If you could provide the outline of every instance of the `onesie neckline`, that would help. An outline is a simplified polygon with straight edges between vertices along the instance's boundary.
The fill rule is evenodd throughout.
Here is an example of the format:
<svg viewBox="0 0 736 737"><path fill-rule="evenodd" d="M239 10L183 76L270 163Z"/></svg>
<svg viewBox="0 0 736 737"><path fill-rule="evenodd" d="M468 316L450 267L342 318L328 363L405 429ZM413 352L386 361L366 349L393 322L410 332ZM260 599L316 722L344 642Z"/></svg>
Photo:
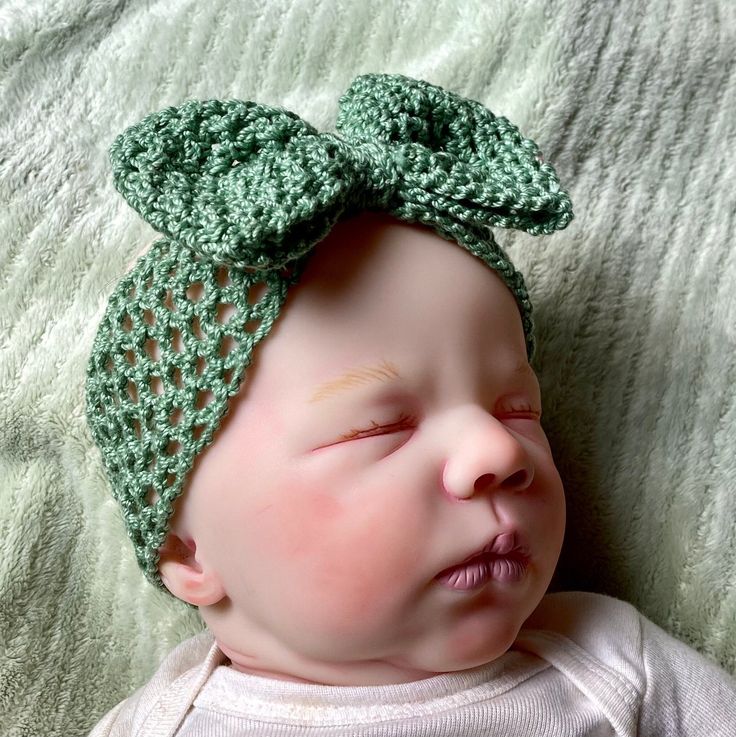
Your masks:
<svg viewBox="0 0 736 737"><path fill-rule="evenodd" d="M416 717L423 714L434 714L498 696L550 666L547 662L530 653L510 650L490 663L462 671L445 673L408 683L370 686L339 686L300 683L247 674L227 666L224 653L213 662L219 662L197 695L193 705L198 708L268 722L299 724L313 723L317 720L324 725L371 723Z"/></svg>

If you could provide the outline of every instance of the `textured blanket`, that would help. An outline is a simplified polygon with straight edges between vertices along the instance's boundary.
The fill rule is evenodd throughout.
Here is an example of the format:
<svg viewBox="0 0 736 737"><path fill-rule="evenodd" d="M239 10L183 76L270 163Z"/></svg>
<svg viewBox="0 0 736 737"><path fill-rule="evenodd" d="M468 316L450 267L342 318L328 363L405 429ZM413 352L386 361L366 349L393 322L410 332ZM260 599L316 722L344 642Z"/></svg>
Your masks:
<svg viewBox="0 0 736 737"><path fill-rule="evenodd" d="M339 95L357 74L373 71L408 74L468 96L516 122L554 164L574 202L576 218L567 230L547 238L500 231L497 238L525 274L535 308L545 423L568 494L568 533L555 587L596 590L631 601L658 624L736 673L736 296L736 61L736 5L730 0L629 0L625 2L510 0L367 2L363 0L207 0L6 0L0 3L0 636L0 735L84 735L101 714L141 685L172 646L203 628L197 613L152 588L140 574L82 413L85 366L94 332L114 282L154 234L113 189L106 151L116 134L151 111L191 98L234 97L287 107L323 131L333 130Z"/></svg>

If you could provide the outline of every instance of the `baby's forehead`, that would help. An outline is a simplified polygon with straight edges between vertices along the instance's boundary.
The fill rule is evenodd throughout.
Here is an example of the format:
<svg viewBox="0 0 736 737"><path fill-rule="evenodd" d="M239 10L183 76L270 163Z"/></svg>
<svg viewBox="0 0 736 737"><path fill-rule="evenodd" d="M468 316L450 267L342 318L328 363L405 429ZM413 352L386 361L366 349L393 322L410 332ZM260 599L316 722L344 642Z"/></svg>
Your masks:
<svg viewBox="0 0 736 737"><path fill-rule="evenodd" d="M533 372L529 365L523 328L512 296L508 314L499 315L492 326L487 320L467 320L463 311L450 304L442 311L444 324L426 322L431 316L410 310L384 315L380 306L374 306L376 319L363 315L354 319L344 315L337 317L328 311L285 317L284 323L258 348L269 356L262 368L275 370L268 383L270 390L293 383L303 401L316 405L329 398L331 407L351 402L356 394L406 388L413 392L440 391L454 378L476 383L499 376L514 378Z"/></svg>

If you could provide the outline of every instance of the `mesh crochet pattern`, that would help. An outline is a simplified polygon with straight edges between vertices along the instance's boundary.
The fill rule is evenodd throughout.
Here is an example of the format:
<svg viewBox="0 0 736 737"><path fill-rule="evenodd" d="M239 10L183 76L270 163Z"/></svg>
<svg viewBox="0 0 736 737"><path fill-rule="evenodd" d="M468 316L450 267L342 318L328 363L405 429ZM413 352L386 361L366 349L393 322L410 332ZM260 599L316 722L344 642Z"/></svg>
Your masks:
<svg viewBox="0 0 736 737"><path fill-rule="evenodd" d="M488 227L518 228L536 236L564 228L572 218L571 202L551 165L543 162L535 142L522 137L515 125L474 102L434 85L401 75L371 74L358 76L340 99L335 133L321 133L290 111L243 100L190 100L149 115L120 134L109 149L114 182L122 197L162 235L113 289L93 343L86 378L86 415L140 566L149 581L166 591L156 569L176 500L199 453L211 443L232 398L241 389L257 343L267 336L312 250L338 222L366 210L385 211L402 220L430 226L443 238L466 248L498 273L518 300L530 359L534 350L531 307L523 279L493 237Z"/></svg>

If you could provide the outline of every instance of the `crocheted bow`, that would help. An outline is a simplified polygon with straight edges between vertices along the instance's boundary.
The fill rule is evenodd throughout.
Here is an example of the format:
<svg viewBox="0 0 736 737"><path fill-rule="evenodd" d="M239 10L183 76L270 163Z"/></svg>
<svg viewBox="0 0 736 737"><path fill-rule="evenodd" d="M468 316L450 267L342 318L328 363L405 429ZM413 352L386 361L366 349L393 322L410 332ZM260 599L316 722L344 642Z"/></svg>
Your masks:
<svg viewBox="0 0 736 737"><path fill-rule="evenodd" d="M572 218L571 202L550 165L543 163L536 144L504 117L496 116L479 103L433 85L401 75L367 74L356 78L340 100L335 134L320 132L291 111L243 100L194 100L151 114L118 136L110 150L115 186L130 205L158 231L221 263L240 268L279 269L318 243L346 211L381 208L405 220L446 227L456 221L471 226L496 226L521 229L536 235L564 228Z"/></svg>

